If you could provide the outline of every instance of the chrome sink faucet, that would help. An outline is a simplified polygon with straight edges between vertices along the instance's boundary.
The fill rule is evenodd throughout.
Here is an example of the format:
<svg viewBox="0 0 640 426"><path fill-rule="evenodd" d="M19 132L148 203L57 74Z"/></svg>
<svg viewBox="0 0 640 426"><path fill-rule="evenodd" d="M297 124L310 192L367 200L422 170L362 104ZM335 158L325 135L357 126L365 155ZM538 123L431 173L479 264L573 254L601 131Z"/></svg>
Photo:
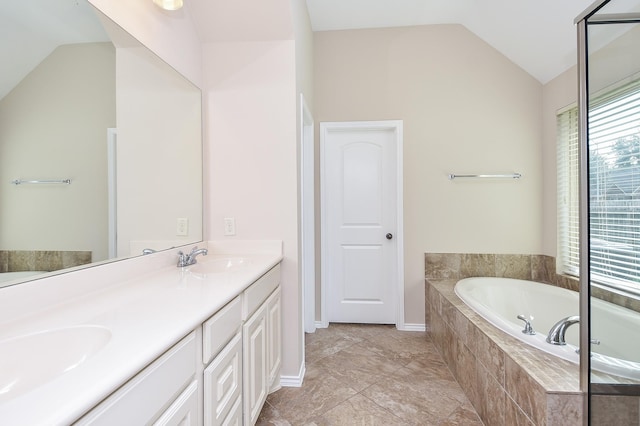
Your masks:
<svg viewBox="0 0 640 426"><path fill-rule="evenodd" d="M565 336L566 331L568 327L579 322L579 316L569 316L558 321L550 330L546 339L546 342L555 345L566 345Z"/></svg>
<svg viewBox="0 0 640 426"><path fill-rule="evenodd" d="M189 254L185 254L181 251L178 252L179 259L178 260L177 267L183 267L195 264L197 261L196 257L201 254L206 255L208 254L208 250L203 248L204 249L199 249L196 245Z"/></svg>

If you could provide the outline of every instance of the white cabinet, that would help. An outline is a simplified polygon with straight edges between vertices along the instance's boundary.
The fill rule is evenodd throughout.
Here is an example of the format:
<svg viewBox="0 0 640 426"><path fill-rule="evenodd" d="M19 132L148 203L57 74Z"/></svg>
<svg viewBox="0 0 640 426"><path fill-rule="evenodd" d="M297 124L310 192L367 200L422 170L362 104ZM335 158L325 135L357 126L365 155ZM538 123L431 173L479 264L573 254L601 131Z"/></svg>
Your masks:
<svg viewBox="0 0 640 426"><path fill-rule="evenodd" d="M244 387L243 389L245 425L252 425L256 422L267 396L267 312L266 304L263 304L245 323L243 327L244 355L243 371L244 373Z"/></svg>
<svg viewBox="0 0 640 426"><path fill-rule="evenodd" d="M203 424L207 426L228 426L255 425L268 393L278 387L281 362L281 315L280 266L276 265L235 298L101 403L78 421L77 425L137 425L150 424L157 425L194 426Z"/></svg>
<svg viewBox="0 0 640 426"><path fill-rule="evenodd" d="M239 331L204 371L204 426L215 426L227 424L228 418L237 414L233 412L236 403L241 404L242 386L242 336ZM237 328L240 324L238 321Z"/></svg>
<svg viewBox="0 0 640 426"><path fill-rule="evenodd" d="M199 381L195 380L196 366L196 333L192 332L95 408L76 423L80 425L135 425L150 424L157 420L164 419L165 423L159 424L174 424L170 420L177 417L169 415L164 416L165 412L174 411L187 413L183 417L189 417L188 412L193 406L192 394L188 393L182 402L178 402L182 396L185 389L192 389L195 385L196 403L197 408L197 389ZM198 416L191 416L196 423Z"/></svg>
<svg viewBox="0 0 640 426"><path fill-rule="evenodd" d="M221 426L242 426L243 422L242 400L240 396L234 404L230 412Z"/></svg>
<svg viewBox="0 0 640 426"><path fill-rule="evenodd" d="M267 340L268 380L270 391L276 390L280 385L279 377L282 358L282 336L281 305L281 291L279 286L269 298L267 302Z"/></svg>
<svg viewBox="0 0 640 426"><path fill-rule="evenodd" d="M269 391L273 390L272 385L276 384L279 375L281 362L281 307L279 282L280 270L278 265L264 275L245 291L243 303L245 315L249 316L243 326L243 368L244 382L243 386L244 426L250 426L256 423Z"/></svg>
<svg viewBox="0 0 640 426"><path fill-rule="evenodd" d="M174 402L154 424L154 426L198 426L198 416L199 412L198 407L198 383L195 379L182 393Z"/></svg>

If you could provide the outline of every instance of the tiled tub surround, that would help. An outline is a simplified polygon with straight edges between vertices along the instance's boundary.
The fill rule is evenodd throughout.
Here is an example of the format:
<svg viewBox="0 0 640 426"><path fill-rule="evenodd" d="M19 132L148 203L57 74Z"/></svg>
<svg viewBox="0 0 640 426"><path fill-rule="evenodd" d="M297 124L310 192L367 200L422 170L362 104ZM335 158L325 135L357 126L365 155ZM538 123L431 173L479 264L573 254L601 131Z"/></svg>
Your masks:
<svg viewBox="0 0 640 426"><path fill-rule="evenodd" d="M486 425L582 425L583 396L579 389L579 375L578 366L529 346L495 328L462 302L454 293L455 280L426 281L427 329L435 345Z"/></svg>
<svg viewBox="0 0 640 426"><path fill-rule="evenodd" d="M0 272L44 271L48 272L56 270L69 268L82 265L87 264L92 262L92 251L46 251L24 250L0 250Z"/></svg>
<svg viewBox="0 0 640 426"><path fill-rule="evenodd" d="M579 291L579 283L577 279L563 275L556 274L556 265L554 257L542 255L506 254L475 254L453 253L425 253L425 278L433 280L450 279L457 280L470 277L499 277L529 280L551 284L575 291Z"/></svg>
<svg viewBox="0 0 640 426"><path fill-rule="evenodd" d="M582 425L583 396L579 388L579 373L578 366L554 357L527 345L499 330L485 320L455 295L454 286L459 279L475 276L493 276L532 280L554 284L567 288L576 289L577 281L555 274L555 263L553 257L533 255L453 254L436 254L430 253L425 255L425 301L427 329L449 367L485 423L489 425Z"/></svg>
<svg viewBox="0 0 640 426"><path fill-rule="evenodd" d="M425 278L434 280L447 279L460 279L479 276L488 277L499 277L529 280L550 284L575 291L579 291L579 282L577 278L556 273L556 262L554 257L542 255L496 254L431 253L425 253ZM592 296L600 299L635 311L640 313L640 298L621 292L614 292L600 286L592 286L591 291Z"/></svg>

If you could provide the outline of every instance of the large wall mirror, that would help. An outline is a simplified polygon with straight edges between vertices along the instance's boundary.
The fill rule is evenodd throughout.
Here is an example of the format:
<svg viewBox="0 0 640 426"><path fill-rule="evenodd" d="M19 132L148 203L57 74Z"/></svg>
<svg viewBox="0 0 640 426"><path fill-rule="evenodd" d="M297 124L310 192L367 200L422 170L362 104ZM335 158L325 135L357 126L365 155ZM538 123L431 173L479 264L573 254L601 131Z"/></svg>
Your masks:
<svg viewBox="0 0 640 426"><path fill-rule="evenodd" d="M14 284L64 270L143 254L144 249L161 250L202 240L202 158L201 91L112 21L83 0L31 0L27 2L10 2L0 13L0 28L4 29L0 43L0 202L0 286Z"/></svg>

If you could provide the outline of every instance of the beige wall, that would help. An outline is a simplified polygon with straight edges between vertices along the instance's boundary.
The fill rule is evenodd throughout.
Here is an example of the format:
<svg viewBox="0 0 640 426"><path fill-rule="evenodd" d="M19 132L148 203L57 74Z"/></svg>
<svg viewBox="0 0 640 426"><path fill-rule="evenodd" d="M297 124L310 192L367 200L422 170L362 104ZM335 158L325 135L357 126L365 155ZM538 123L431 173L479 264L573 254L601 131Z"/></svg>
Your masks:
<svg viewBox="0 0 640 426"><path fill-rule="evenodd" d="M90 250L94 261L107 259L107 189L105 184L107 169L106 144L106 128L115 126L115 53L112 43L87 43L61 46L49 55L0 102L0 183L0 248L7 250ZM72 185L9 185L10 181L17 178L46 180L68 178L72 179Z"/></svg>
<svg viewBox="0 0 640 426"><path fill-rule="evenodd" d="M578 85L576 67L572 67L546 84L543 90L543 120L542 124L543 136L542 146L543 166L542 180L543 188L543 245L541 254L556 257L557 253L557 147L556 142L557 124L556 120L557 112L577 101Z"/></svg>
<svg viewBox="0 0 640 426"><path fill-rule="evenodd" d="M208 239L275 239L284 241L284 259L282 263L283 361L282 375L298 377L301 364L301 314L298 257L297 153L296 140L296 83L295 44L293 40L280 41L207 43L203 48L206 82L205 92L206 154L207 179L205 185L208 194L206 226ZM224 217L235 217L236 235L232 237L223 235Z"/></svg>
<svg viewBox="0 0 640 426"><path fill-rule="evenodd" d="M316 122L335 121L399 119L404 120L404 183L405 323L424 324L424 252L522 253L535 254L542 250L542 160L541 156L542 124L542 84L459 24L314 33L314 117ZM521 180L479 181L449 181L446 174L451 173L523 173Z"/></svg>
<svg viewBox="0 0 640 426"><path fill-rule="evenodd" d="M543 141L542 145L543 169L543 244L542 254L556 256L557 250L557 207L556 188L557 182L556 121L557 111L577 102L578 90L578 68L574 66L558 76L544 86L543 93ZM629 54L637 49L640 38L640 27L636 26L633 30L624 33L605 46L592 53L589 58L590 74L590 88L593 94L607 87L623 81L633 75L637 78L640 71L640 56ZM606 35L599 26L597 35ZM599 44L596 40L592 39L593 44Z"/></svg>
<svg viewBox="0 0 640 426"><path fill-rule="evenodd" d="M589 88L591 95L616 84L628 82L639 77L640 67L640 55L636 54L640 40L640 24L611 24L606 26L600 25L591 28L589 36L591 45L600 45L602 40L609 41L605 46L595 51L589 50ZM613 36L618 36L611 41Z"/></svg>

